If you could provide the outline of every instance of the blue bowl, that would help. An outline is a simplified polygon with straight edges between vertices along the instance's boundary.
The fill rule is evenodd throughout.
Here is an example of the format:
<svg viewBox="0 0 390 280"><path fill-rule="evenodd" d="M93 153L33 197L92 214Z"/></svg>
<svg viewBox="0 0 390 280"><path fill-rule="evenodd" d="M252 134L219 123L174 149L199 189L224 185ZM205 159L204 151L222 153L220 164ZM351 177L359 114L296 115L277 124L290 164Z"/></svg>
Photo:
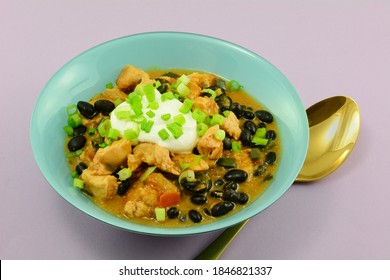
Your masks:
<svg viewBox="0 0 390 280"><path fill-rule="evenodd" d="M214 38L196 34L169 32L156 32L132 35L103 43L82 53L64 65L49 81L42 91L35 105L31 120L30 133L32 149L37 163L42 173L50 185L68 202L85 213L101 221L116 227L142 234L173 236L196 234L222 229L243 221L261 212L280 198L293 183L304 161L308 145L308 123L305 110L298 94L284 75L270 63L253 52L234 44ZM88 100L104 88L106 83L114 80L125 64L131 64L145 70L155 67L162 68L184 68L214 73L224 78L238 80L252 96L268 108L274 115L279 128L282 149L279 166L272 182L263 194L246 207L234 214L211 223L179 228L166 228L140 224L114 216L98 207L79 191L73 188L69 169L63 152L65 136L63 127L66 122L66 106L81 100Z"/></svg>

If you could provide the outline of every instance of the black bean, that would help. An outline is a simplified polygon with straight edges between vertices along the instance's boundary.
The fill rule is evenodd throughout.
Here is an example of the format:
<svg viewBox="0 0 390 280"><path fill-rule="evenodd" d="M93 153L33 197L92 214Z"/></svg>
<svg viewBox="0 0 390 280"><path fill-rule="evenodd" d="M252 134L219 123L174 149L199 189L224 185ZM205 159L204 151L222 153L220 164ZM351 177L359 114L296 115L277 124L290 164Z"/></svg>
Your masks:
<svg viewBox="0 0 390 280"><path fill-rule="evenodd" d="M124 196L129 189L131 185L131 184L129 180L124 180L126 181L122 181L119 185L118 187L117 194L120 196Z"/></svg>
<svg viewBox="0 0 390 280"><path fill-rule="evenodd" d="M223 188L225 189L223 190L228 189L237 190L239 185L237 184L239 183L235 182L231 181L232 182L227 182L229 183L225 184Z"/></svg>
<svg viewBox="0 0 390 280"><path fill-rule="evenodd" d="M166 92L168 90L168 86L167 83L162 83L157 89L161 94Z"/></svg>
<svg viewBox="0 0 390 280"><path fill-rule="evenodd" d="M228 188L224 190L223 195L223 200L228 201L237 202L238 200L238 194L235 190Z"/></svg>
<svg viewBox="0 0 390 280"><path fill-rule="evenodd" d="M202 216L198 211L194 210L190 210L189 213L189 217L194 223L198 223L202 221Z"/></svg>
<svg viewBox="0 0 390 280"><path fill-rule="evenodd" d="M249 146L251 145L252 137L251 131L249 129L245 129L241 131L240 139L241 141L244 146Z"/></svg>
<svg viewBox="0 0 390 280"><path fill-rule="evenodd" d="M273 130L268 130L266 133L265 137L268 139L273 140L277 139L276 138L276 132Z"/></svg>
<svg viewBox="0 0 390 280"><path fill-rule="evenodd" d="M221 179L218 180L217 179L214 183L214 186L218 186L216 187L221 186L225 183L222 179Z"/></svg>
<svg viewBox="0 0 390 280"><path fill-rule="evenodd" d="M70 152L76 151L81 149L85 146L86 142L86 138L82 135L77 135L79 136L74 136L73 139L72 137L68 143L68 148Z"/></svg>
<svg viewBox="0 0 390 280"><path fill-rule="evenodd" d="M242 205L247 203L249 201L249 197L246 193L242 192L240 192L239 191L238 196L237 202Z"/></svg>
<svg viewBox="0 0 390 280"><path fill-rule="evenodd" d="M252 175L256 176L260 176L264 174L266 170L267 169L263 166L262 165L258 166L254 171L254 174Z"/></svg>
<svg viewBox="0 0 390 280"><path fill-rule="evenodd" d="M242 107L240 103L235 102L231 105L230 109L236 116L239 120L242 117L243 113Z"/></svg>
<svg viewBox="0 0 390 280"><path fill-rule="evenodd" d="M219 108L219 111L222 112L226 110L229 110L232 104L232 101L230 97L225 94L221 94L215 98L215 102L216 102Z"/></svg>
<svg viewBox="0 0 390 280"><path fill-rule="evenodd" d="M102 99L103 100L97 100L94 104L94 106L97 112L101 112L104 115L108 116L115 108L115 104L112 102L111 101Z"/></svg>
<svg viewBox="0 0 390 280"><path fill-rule="evenodd" d="M257 128L254 122L249 120L245 122L243 126L244 128L249 130L250 131L252 135L254 135L257 129Z"/></svg>
<svg viewBox="0 0 390 280"><path fill-rule="evenodd" d="M232 148L232 144L230 138L226 136L223 141L223 149L226 150L231 150Z"/></svg>
<svg viewBox="0 0 390 280"><path fill-rule="evenodd" d="M81 125L79 126L75 128L74 127L73 134L75 136L82 135L87 131L87 127L83 125Z"/></svg>
<svg viewBox="0 0 390 280"><path fill-rule="evenodd" d="M235 205L233 202L229 201L223 201L213 206L211 210L211 215L215 217L219 217L224 215L231 211L234 207Z"/></svg>
<svg viewBox="0 0 390 280"><path fill-rule="evenodd" d="M268 123L272 123L273 121L273 115L269 112L265 110L259 110L255 112L256 117L262 121L263 122Z"/></svg>
<svg viewBox="0 0 390 280"><path fill-rule="evenodd" d="M198 205L202 205L206 203L207 201L207 197L203 195L199 194L196 194L191 196L191 202L194 204Z"/></svg>
<svg viewBox="0 0 390 280"><path fill-rule="evenodd" d="M242 182L243 182L247 179L248 175L246 171L238 169L232 169L234 170L230 170L224 175L224 179L227 181Z"/></svg>
<svg viewBox="0 0 390 280"><path fill-rule="evenodd" d="M276 153L274 152L270 152L268 153L267 154L265 160L264 164L265 163L267 165L271 165L275 162L276 158Z"/></svg>
<svg viewBox="0 0 390 280"><path fill-rule="evenodd" d="M94 106L88 102L83 101L79 101L77 104L77 107L81 115L82 115L86 118L90 119L94 117L96 114L96 110Z"/></svg>
<svg viewBox="0 0 390 280"><path fill-rule="evenodd" d="M243 118L250 120L254 119L255 117L255 116L254 112L249 110L245 110L244 112L243 110Z"/></svg>
<svg viewBox="0 0 390 280"><path fill-rule="evenodd" d="M75 170L79 176L80 175L81 175L84 170L88 168L88 167L84 162L80 162L80 163L76 165Z"/></svg>
<svg viewBox="0 0 390 280"><path fill-rule="evenodd" d="M179 211L176 207L172 207L167 210L167 215L169 219L174 219L178 217L179 215Z"/></svg>
<svg viewBox="0 0 390 280"><path fill-rule="evenodd" d="M257 126L257 128L261 128L266 127L266 124L264 122L260 122Z"/></svg>

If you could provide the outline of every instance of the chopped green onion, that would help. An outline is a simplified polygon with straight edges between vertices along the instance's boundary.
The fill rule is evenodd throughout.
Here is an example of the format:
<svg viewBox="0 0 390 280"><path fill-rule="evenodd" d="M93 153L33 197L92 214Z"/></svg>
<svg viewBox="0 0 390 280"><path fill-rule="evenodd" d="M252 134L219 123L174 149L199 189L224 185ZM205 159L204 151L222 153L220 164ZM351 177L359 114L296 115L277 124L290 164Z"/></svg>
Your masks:
<svg viewBox="0 0 390 280"><path fill-rule="evenodd" d="M155 115L156 114L152 111L150 110L146 112L146 115L151 118L153 118Z"/></svg>
<svg viewBox="0 0 390 280"><path fill-rule="evenodd" d="M227 86L227 90L231 92L240 90L240 89L244 87L241 84L234 80L232 80L228 82Z"/></svg>
<svg viewBox="0 0 390 280"><path fill-rule="evenodd" d="M115 106L117 106L123 102L121 98L117 98L117 99L113 101L115 102L113 102Z"/></svg>
<svg viewBox="0 0 390 280"><path fill-rule="evenodd" d="M77 113L78 112L77 107L77 105L75 104L71 104L73 105L69 105L66 109L66 112L68 116L70 116Z"/></svg>
<svg viewBox="0 0 390 280"><path fill-rule="evenodd" d="M167 129L171 132L175 139L177 139L183 134L183 130L180 124L174 122L174 123L167 124Z"/></svg>
<svg viewBox="0 0 390 280"><path fill-rule="evenodd" d="M115 110L115 116L120 120L129 120L131 115L131 112L129 108L122 108L120 107Z"/></svg>
<svg viewBox="0 0 390 280"><path fill-rule="evenodd" d="M175 98L173 92L171 91L167 92L166 92L161 95L161 101L163 102L169 100L173 100Z"/></svg>
<svg viewBox="0 0 390 280"><path fill-rule="evenodd" d="M77 157L81 155L83 151L81 149L73 152L71 152L67 153L66 156L68 158L73 158Z"/></svg>
<svg viewBox="0 0 390 280"><path fill-rule="evenodd" d="M90 127L90 129L89 127L87 131L89 135L94 135L96 131L96 129L92 127Z"/></svg>
<svg viewBox="0 0 390 280"><path fill-rule="evenodd" d="M197 133L198 137L202 137L206 132L208 129L209 128L207 124L203 123L199 123L198 125L197 123Z"/></svg>
<svg viewBox="0 0 390 280"><path fill-rule="evenodd" d="M78 178L74 178L73 181L73 187L80 188L78 189L83 189L84 187L84 181Z"/></svg>
<svg viewBox="0 0 390 280"><path fill-rule="evenodd" d="M241 150L241 146L240 142L233 141L232 144L232 150L236 152L240 152Z"/></svg>
<svg viewBox="0 0 390 280"><path fill-rule="evenodd" d="M155 101L155 90L153 84L146 84L148 85L144 85L143 90L146 97L149 102L151 102Z"/></svg>
<svg viewBox="0 0 390 280"><path fill-rule="evenodd" d="M151 130L154 124L154 121L150 120L148 120L148 121L141 124L141 130L146 131L144 132L149 133Z"/></svg>
<svg viewBox="0 0 390 280"><path fill-rule="evenodd" d="M74 178L78 178L79 177L79 173L78 175L77 171L73 171L71 174L71 177Z"/></svg>
<svg viewBox="0 0 390 280"><path fill-rule="evenodd" d="M264 146L268 144L268 139L264 138L257 137L253 137L252 141L251 142L257 145L259 145Z"/></svg>
<svg viewBox="0 0 390 280"><path fill-rule="evenodd" d="M127 98L126 101L131 107L135 114L138 115L142 114L142 93L138 92L139 91L135 91L131 93L130 93Z"/></svg>
<svg viewBox="0 0 390 280"><path fill-rule="evenodd" d="M167 140L170 136L168 132L163 128L164 129L159 130L158 134L163 141Z"/></svg>
<svg viewBox="0 0 390 280"><path fill-rule="evenodd" d="M142 174L139 180L142 182L146 180L149 176L150 175L152 174L157 167L155 166L150 166L152 167L148 167L146 171Z"/></svg>
<svg viewBox="0 0 390 280"><path fill-rule="evenodd" d="M137 129L126 129L124 132L124 138L129 139L127 140L132 140L137 138L139 135L139 131L140 133L138 126Z"/></svg>
<svg viewBox="0 0 390 280"><path fill-rule="evenodd" d="M260 127L262 128L258 128L255 133L254 137L263 138L267 137L266 136L267 130L265 127Z"/></svg>
<svg viewBox="0 0 390 280"><path fill-rule="evenodd" d="M110 127L111 129L111 124L110 120L106 119L103 119L100 123L97 128L99 133L102 137L106 137L108 134Z"/></svg>
<svg viewBox="0 0 390 280"><path fill-rule="evenodd" d="M167 121L171 118L171 114L168 113L166 114L161 115L161 119L165 121Z"/></svg>
<svg viewBox="0 0 390 280"><path fill-rule="evenodd" d="M120 136L121 135L119 131L119 130L116 129L111 127L109 130L109 131L107 135L107 137L113 139L113 140L117 140Z"/></svg>
<svg viewBox="0 0 390 280"><path fill-rule="evenodd" d="M158 89L161 85L161 83L158 79L153 85L155 89Z"/></svg>
<svg viewBox="0 0 390 280"><path fill-rule="evenodd" d="M69 126L72 126L70 127L75 128L81 125L82 124L82 120L80 116L76 113L68 116L68 121L67 121Z"/></svg>
<svg viewBox="0 0 390 280"><path fill-rule="evenodd" d="M203 88L201 92L210 94L212 99L216 99L215 98L217 95L216 91L208 88L204 89Z"/></svg>
<svg viewBox="0 0 390 280"><path fill-rule="evenodd" d="M180 160L179 164L182 170L183 171L190 167L192 164L190 163L184 163L181 161Z"/></svg>
<svg viewBox="0 0 390 280"><path fill-rule="evenodd" d="M153 110L157 110L159 107L159 103L157 101L153 101L149 103L147 107L148 108L152 109Z"/></svg>
<svg viewBox="0 0 390 280"><path fill-rule="evenodd" d="M230 113L231 113L233 112L229 110L225 110L224 112L223 110L223 115L226 117L228 117Z"/></svg>
<svg viewBox="0 0 390 280"><path fill-rule="evenodd" d="M178 114L180 115L176 115L173 120L175 121L173 122L179 123L177 124L184 125L186 122L186 120L183 114Z"/></svg>
<svg viewBox="0 0 390 280"><path fill-rule="evenodd" d="M207 116L207 115L204 111L199 108L195 108L193 112L192 113L192 118L198 123L203 123L205 120Z"/></svg>
<svg viewBox="0 0 390 280"><path fill-rule="evenodd" d="M72 127L69 125L65 126L63 128L65 132L68 136L73 136L74 131Z"/></svg>
<svg viewBox="0 0 390 280"><path fill-rule="evenodd" d="M130 120L138 124L141 124L147 121L146 117L143 115L132 115L131 117L130 115Z"/></svg>
<svg viewBox="0 0 390 280"><path fill-rule="evenodd" d="M108 89L112 89L113 87L113 86L112 82L108 82L110 83L107 83L105 87Z"/></svg>
<svg viewBox="0 0 390 280"><path fill-rule="evenodd" d="M212 117L210 122L211 126L213 126L217 124L218 125L222 125L224 121L225 118L223 118L225 117L219 114L214 114Z"/></svg>
<svg viewBox="0 0 390 280"><path fill-rule="evenodd" d="M177 80L178 83L181 84L187 85L190 81L190 78L186 75L184 74L180 76Z"/></svg>
<svg viewBox="0 0 390 280"><path fill-rule="evenodd" d="M188 182L194 182L196 181L195 172L192 170L186 170L182 172L179 177L178 180L180 183L183 179L187 179Z"/></svg>
<svg viewBox="0 0 390 280"><path fill-rule="evenodd" d="M183 83L180 83L177 87L177 92L182 96L187 96L190 92L190 88L189 90L188 86Z"/></svg>
<svg viewBox="0 0 390 280"><path fill-rule="evenodd" d="M120 181L124 181L129 178L131 177L132 173L132 171L128 168L122 168L121 170L117 172L118 177Z"/></svg>
<svg viewBox="0 0 390 280"><path fill-rule="evenodd" d="M215 131L215 137L216 139L221 141L224 140L224 139L226 135L225 131L221 129L219 129Z"/></svg>
<svg viewBox="0 0 390 280"><path fill-rule="evenodd" d="M179 111L184 114L186 114L190 112L192 107L194 103L193 101L189 99L185 99L182 106L180 107Z"/></svg>
<svg viewBox="0 0 390 280"><path fill-rule="evenodd" d="M165 219L165 208L156 207L155 210L156 220L159 221L164 221Z"/></svg>
<svg viewBox="0 0 390 280"><path fill-rule="evenodd" d="M105 148L110 144L106 143L100 143L99 146L101 148Z"/></svg>

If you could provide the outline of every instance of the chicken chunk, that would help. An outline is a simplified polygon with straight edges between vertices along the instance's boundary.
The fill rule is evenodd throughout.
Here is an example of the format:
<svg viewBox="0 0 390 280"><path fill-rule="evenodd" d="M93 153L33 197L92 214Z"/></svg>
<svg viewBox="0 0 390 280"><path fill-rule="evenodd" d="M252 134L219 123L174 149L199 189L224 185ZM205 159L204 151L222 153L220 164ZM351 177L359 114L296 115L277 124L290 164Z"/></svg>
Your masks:
<svg viewBox="0 0 390 280"><path fill-rule="evenodd" d="M154 216L154 209L157 207L167 207L175 205L180 202L180 192L176 186L174 185L160 173L153 173L143 182L137 181L129 191L126 196L126 202L124 208L125 214L131 217L144 217L149 218Z"/></svg>
<svg viewBox="0 0 390 280"><path fill-rule="evenodd" d="M112 198L116 193L118 188L118 184L117 180L114 176L110 175L104 175L96 174L95 170L89 167L81 173L81 178L85 183L86 189L90 191L97 199L101 199L103 200Z"/></svg>
<svg viewBox="0 0 390 280"><path fill-rule="evenodd" d="M194 72L187 76L191 79L190 80L189 84L187 85L190 90L190 94L186 97L194 101L200 94L203 88L207 88L216 84L216 76L212 74Z"/></svg>
<svg viewBox="0 0 390 280"><path fill-rule="evenodd" d="M239 153L234 153L234 157L236 158L237 164L237 168L245 171L248 173L248 177L247 181L249 181L252 179L254 171L254 165L252 160L250 156L250 149L245 149L247 150L243 150Z"/></svg>
<svg viewBox="0 0 390 280"><path fill-rule="evenodd" d="M206 160L201 157L203 156L192 154L178 154L173 157L173 160L178 166L183 165L187 167L187 169L195 171L204 171L209 169L209 165Z"/></svg>
<svg viewBox="0 0 390 280"><path fill-rule="evenodd" d="M193 107L196 108L198 108L205 112L207 115L208 116L215 114L218 114L219 110L219 107L215 100L209 97L205 97L199 96L194 99L194 103Z"/></svg>
<svg viewBox="0 0 390 280"><path fill-rule="evenodd" d="M171 158L169 150L166 148L153 143L142 143L134 147L133 153L135 157L139 159L139 160L148 164L157 166L161 170L171 173L175 175L179 175L181 171L180 169Z"/></svg>
<svg viewBox="0 0 390 280"><path fill-rule="evenodd" d="M147 73L140 69L131 65L126 65L121 71L117 78L116 83L119 89L126 91L124 92L131 91L135 88L137 84L141 83L144 84L149 84L154 82L149 76Z"/></svg>
<svg viewBox="0 0 390 280"><path fill-rule="evenodd" d="M236 116L233 112L230 112L226 118L225 118L223 123L220 127L224 130L232 137L236 140L238 140L239 139L241 134L241 130L239 126L239 121Z"/></svg>
<svg viewBox="0 0 390 280"><path fill-rule="evenodd" d="M215 125L211 127L206 131L206 132L200 139L197 144L197 148L200 154L206 156L210 159L217 159L222 155L223 151L223 145L222 140L217 140L215 137L215 132L219 129L219 125Z"/></svg>
<svg viewBox="0 0 390 280"><path fill-rule="evenodd" d="M101 148L97 151L93 161L92 165L103 165L103 169L104 168L113 172L118 168L125 165L127 161L128 156L132 151L131 141L123 138L117 141L115 141L105 148Z"/></svg>

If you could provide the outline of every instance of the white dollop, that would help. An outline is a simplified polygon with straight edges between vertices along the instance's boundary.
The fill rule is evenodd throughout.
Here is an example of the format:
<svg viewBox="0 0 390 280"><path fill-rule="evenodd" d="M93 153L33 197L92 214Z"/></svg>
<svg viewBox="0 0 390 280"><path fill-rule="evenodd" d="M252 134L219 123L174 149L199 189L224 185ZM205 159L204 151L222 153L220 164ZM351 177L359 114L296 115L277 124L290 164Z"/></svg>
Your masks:
<svg viewBox="0 0 390 280"><path fill-rule="evenodd" d="M142 97L143 112L146 119L154 121L154 124L149 134L142 130L141 129L138 137L138 141L155 143L163 147L168 148L171 152L179 154L191 153L195 146L198 140L196 128L197 124L192 117L192 113L182 114L179 110L183 103L176 99L161 101L161 95L159 91L155 89L155 101L159 103L159 108L156 110L147 109L149 103L145 96ZM130 110L131 113L134 114L129 104L125 101L117 106L110 115L111 127L117 129L124 138L124 131L128 129L138 129L139 125L137 123L127 120L118 119L116 115L116 110ZM186 122L182 125L183 133L178 139L175 139L166 126L169 123L173 122L173 118L180 114L184 115ZM163 128L171 135L166 141L161 139L158 133ZM161 115L170 114L171 118L167 121L161 120ZM150 117L144 113L151 110L156 116Z"/></svg>

